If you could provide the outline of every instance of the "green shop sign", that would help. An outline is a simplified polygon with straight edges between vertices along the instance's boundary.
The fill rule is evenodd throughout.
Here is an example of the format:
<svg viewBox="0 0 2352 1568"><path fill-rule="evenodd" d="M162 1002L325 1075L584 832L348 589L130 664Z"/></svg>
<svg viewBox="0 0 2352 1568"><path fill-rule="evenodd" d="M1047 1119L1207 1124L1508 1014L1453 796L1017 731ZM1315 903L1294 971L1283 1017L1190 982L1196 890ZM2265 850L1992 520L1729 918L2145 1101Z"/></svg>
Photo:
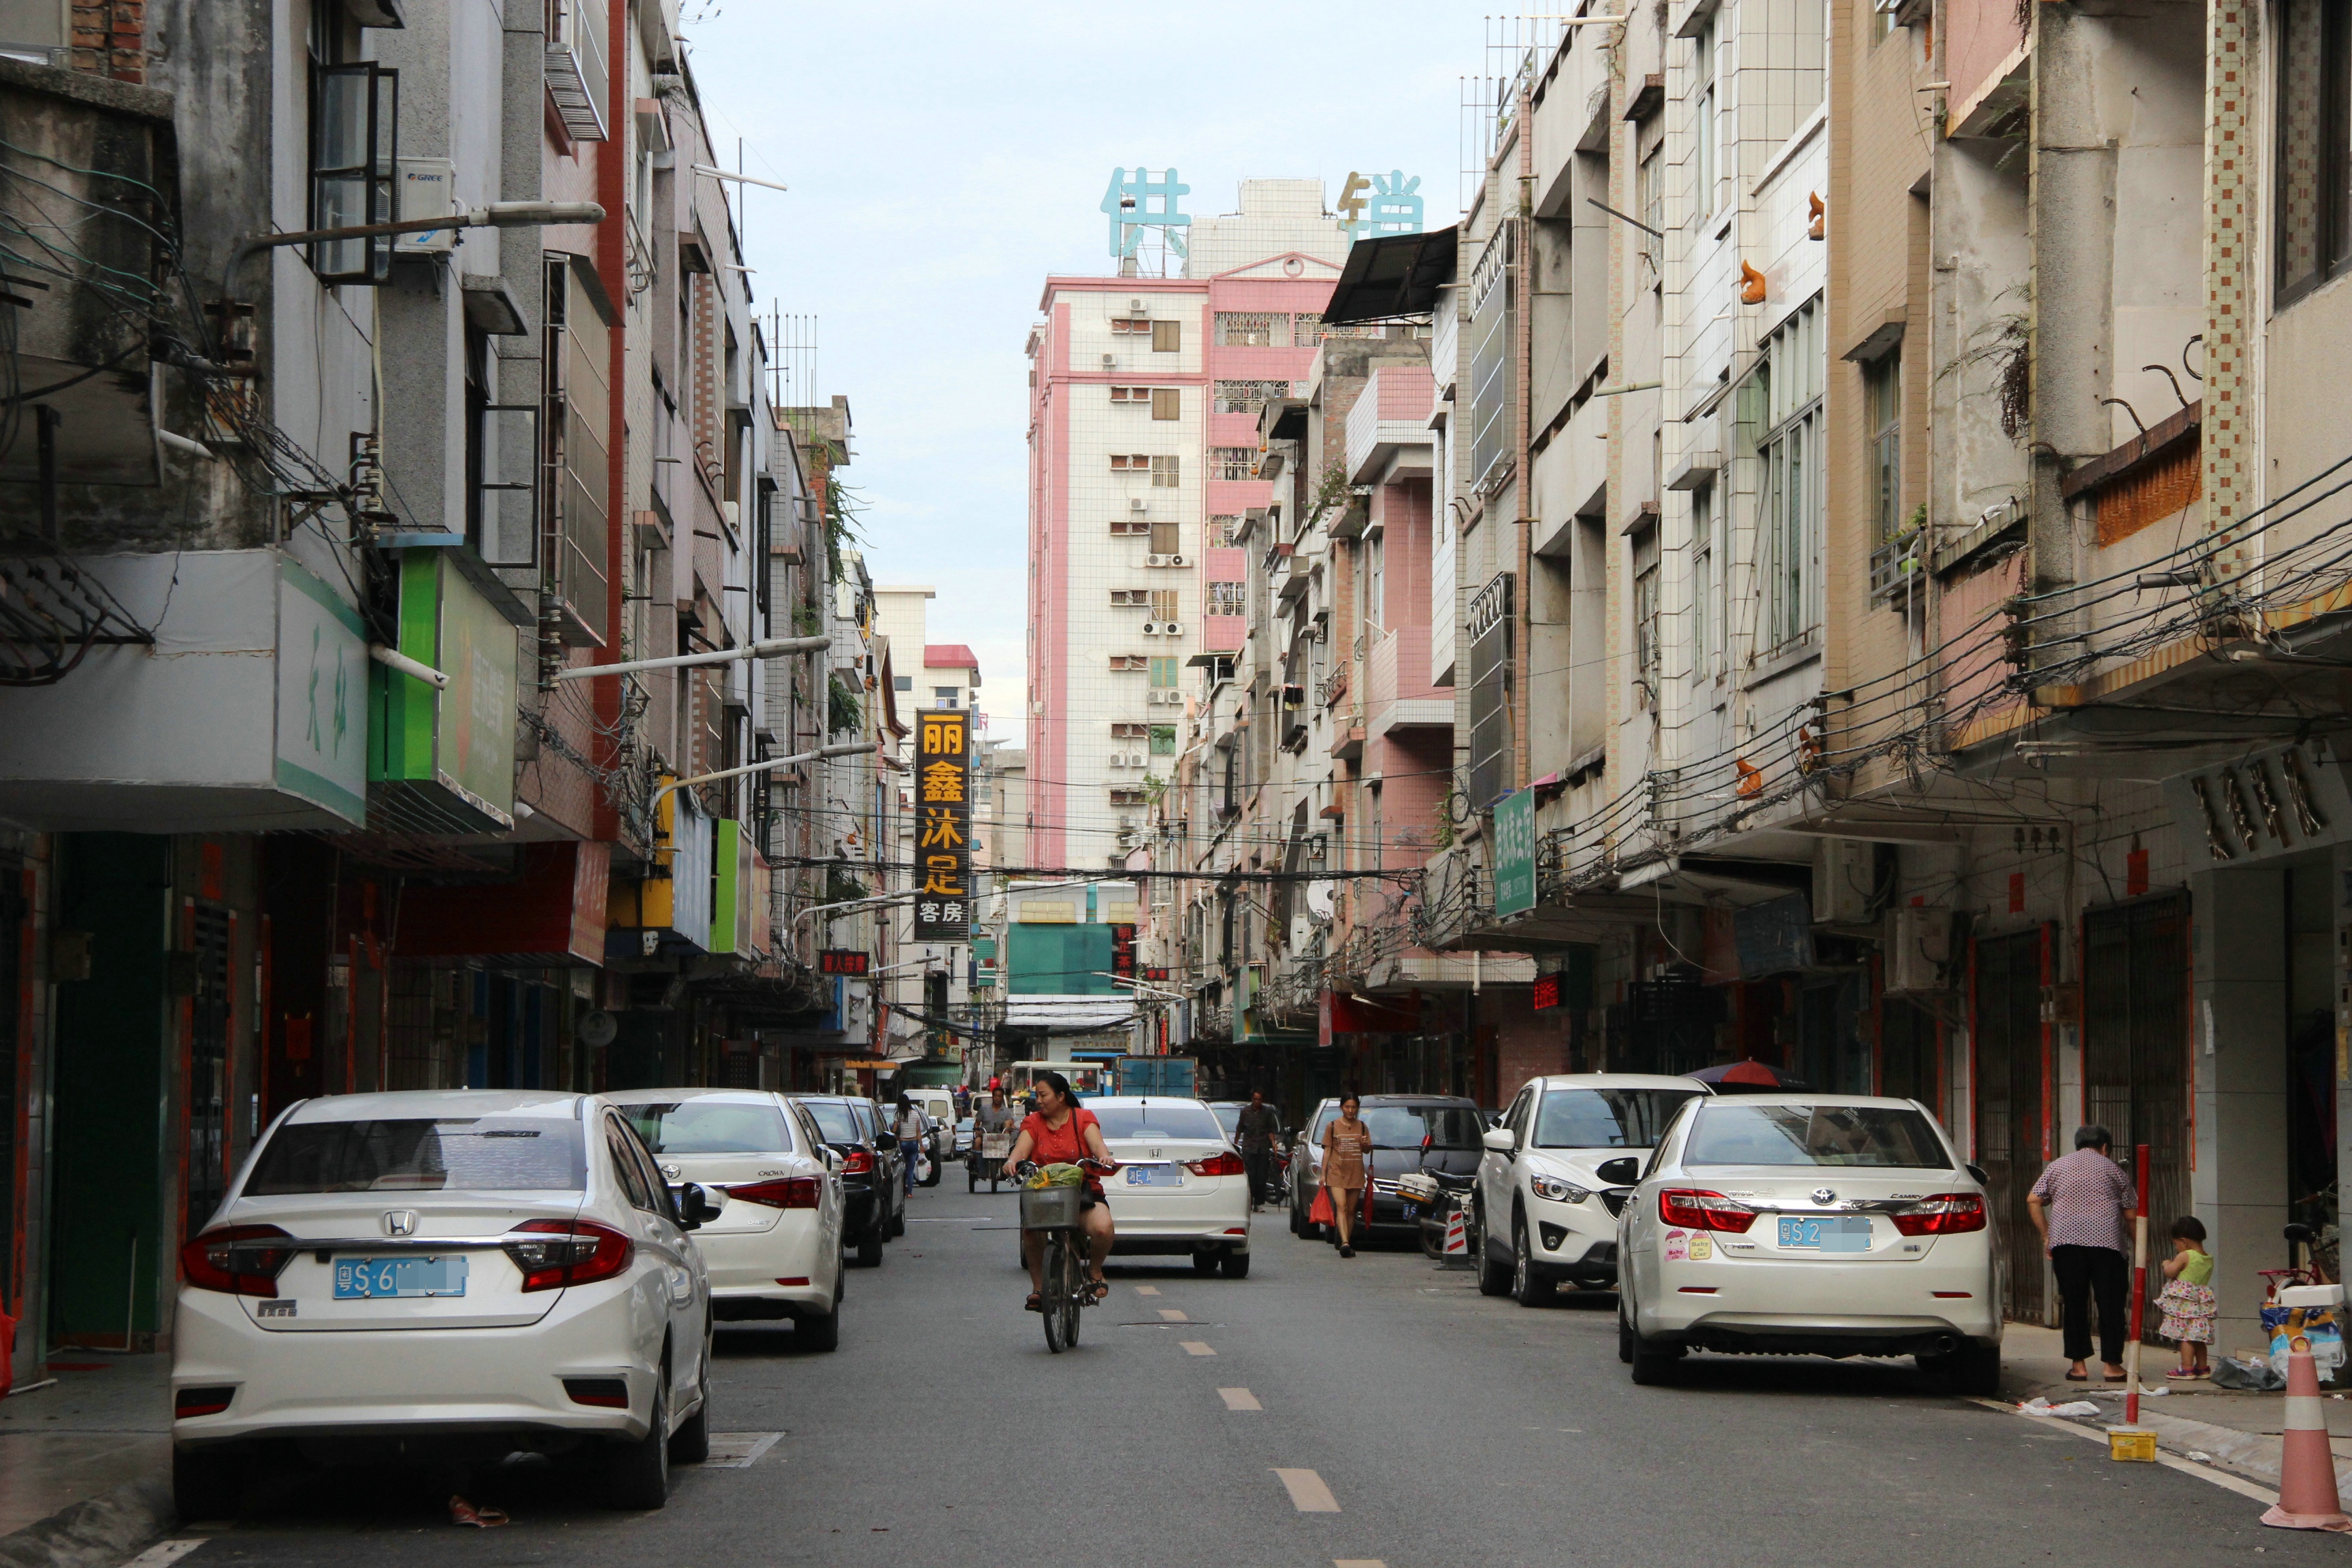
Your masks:
<svg viewBox="0 0 2352 1568"><path fill-rule="evenodd" d="M1496 916L1502 917L1531 910L1536 903L1534 791L1524 788L1504 798L1495 806L1493 820L1494 901Z"/></svg>
<svg viewBox="0 0 2352 1568"><path fill-rule="evenodd" d="M430 833L506 832L513 824L519 651L516 628L454 564L446 550L414 549L404 552L399 563L399 651L449 676L446 689L377 664L370 667L372 719L369 768L371 826Z"/></svg>

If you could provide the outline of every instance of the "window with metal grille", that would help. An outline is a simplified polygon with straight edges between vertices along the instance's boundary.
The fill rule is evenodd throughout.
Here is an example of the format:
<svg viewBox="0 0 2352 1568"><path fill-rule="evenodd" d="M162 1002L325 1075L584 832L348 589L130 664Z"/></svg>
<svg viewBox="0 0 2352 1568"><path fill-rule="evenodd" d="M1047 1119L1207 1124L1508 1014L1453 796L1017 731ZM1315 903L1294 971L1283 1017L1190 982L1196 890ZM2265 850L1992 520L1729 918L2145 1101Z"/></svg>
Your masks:
<svg viewBox="0 0 2352 1568"><path fill-rule="evenodd" d="M1876 543L1889 542L1901 531L1900 415L1901 358L1899 347L1863 367L1865 395L1865 419L1870 485L1869 499Z"/></svg>
<svg viewBox="0 0 2352 1568"><path fill-rule="evenodd" d="M1765 647L1769 652L1808 637L1818 625L1822 595L1822 389L1825 365L1818 300L1801 306L1766 341L1756 369L1741 391L1740 421L1761 466L1759 506Z"/></svg>
<svg viewBox="0 0 2352 1568"><path fill-rule="evenodd" d="M1228 480L1245 480L1251 479L1256 455L1255 448L1246 447L1223 447L1211 449L1211 459L1219 479Z"/></svg>
<svg viewBox="0 0 2352 1568"><path fill-rule="evenodd" d="M1207 594L1205 614L1215 616L1240 616L1245 613L1245 585L1239 582L1211 582L1206 586Z"/></svg>
<svg viewBox="0 0 2352 1568"><path fill-rule="evenodd" d="M1218 380L1213 388L1215 408L1217 413L1255 415L1265 402L1290 396L1291 383L1285 381L1241 380Z"/></svg>
<svg viewBox="0 0 2352 1568"><path fill-rule="evenodd" d="M1472 600L1467 626L1471 642L1469 787L1471 805L1483 809L1513 787L1514 767L1510 705L1513 672L1514 614L1513 579L1510 574L1498 574Z"/></svg>
<svg viewBox="0 0 2352 1568"><path fill-rule="evenodd" d="M1229 312L1217 312L1215 316L1216 342L1221 346L1275 346L1275 335L1286 318L1274 314Z"/></svg>
<svg viewBox="0 0 2352 1568"><path fill-rule="evenodd" d="M1147 401L1150 388L1112 385L1108 389L1110 402L1115 405L1121 405Z"/></svg>
<svg viewBox="0 0 2352 1568"><path fill-rule="evenodd" d="M1138 655L1114 655L1109 657L1108 667L1112 673L1126 673L1145 672L1150 667L1150 661L1147 656Z"/></svg>
<svg viewBox="0 0 2352 1568"><path fill-rule="evenodd" d="M1239 514L1213 514L1208 520L1207 542L1210 547L1231 547L1243 521Z"/></svg>
<svg viewBox="0 0 2352 1568"><path fill-rule="evenodd" d="M1472 282L1471 358L1471 432L1473 483L1482 483L1511 456L1512 363L1513 283L1510 268L1513 227L1507 226L1486 246L1474 271Z"/></svg>
<svg viewBox="0 0 2352 1568"><path fill-rule="evenodd" d="M1137 589L1111 589L1109 593L1109 603L1114 606L1139 606L1148 603L1148 591Z"/></svg>
<svg viewBox="0 0 2352 1568"><path fill-rule="evenodd" d="M1112 471L1150 471L1153 468L1156 459L1145 455L1136 454L1111 454L1109 458L1109 466Z"/></svg>
<svg viewBox="0 0 2352 1568"><path fill-rule="evenodd" d="M1177 488L1180 483L1180 458L1172 456L1152 456L1149 463L1154 488Z"/></svg>
<svg viewBox="0 0 2352 1568"><path fill-rule="evenodd" d="M1635 628L1638 677L1647 689L1641 698L1643 707L1654 709L1659 703L1659 679L1661 660L1661 613L1659 568L1653 566L1637 576L1634 585Z"/></svg>
<svg viewBox="0 0 2352 1568"><path fill-rule="evenodd" d="M1148 318L1115 317L1109 320L1109 330L1115 335L1146 334L1151 331L1154 323Z"/></svg>
<svg viewBox="0 0 2352 1568"><path fill-rule="evenodd" d="M1175 621L1179 616L1179 593L1172 590L1156 590L1150 593L1149 603L1152 618L1159 621Z"/></svg>
<svg viewBox="0 0 2352 1568"><path fill-rule="evenodd" d="M2277 183L2273 208L2276 303L2283 308L2352 264L2352 135L2347 135L2347 104L2352 104L2352 12L2322 0L2288 0L2273 13L2279 17L2278 86L2274 89Z"/></svg>

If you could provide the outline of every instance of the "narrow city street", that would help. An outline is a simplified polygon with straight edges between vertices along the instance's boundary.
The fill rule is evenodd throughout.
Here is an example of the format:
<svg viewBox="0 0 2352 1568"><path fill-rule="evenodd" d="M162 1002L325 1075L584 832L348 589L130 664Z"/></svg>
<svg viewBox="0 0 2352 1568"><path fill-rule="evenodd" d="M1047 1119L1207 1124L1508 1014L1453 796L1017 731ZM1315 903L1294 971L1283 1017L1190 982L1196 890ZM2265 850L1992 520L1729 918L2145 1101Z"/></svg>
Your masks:
<svg viewBox="0 0 2352 1568"><path fill-rule="evenodd" d="M1114 1293L1087 1318L1076 1352L1050 1356L1013 1265L1013 1196L922 1190L882 1269L853 1273L838 1353L795 1352L788 1331L721 1331L715 1462L682 1470L665 1511L612 1513L586 1485L540 1467L514 1467L476 1480L470 1500L511 1513L506 1530L456 1530L431 1478L337 1473L282 1492L239 1524L179 1531L196 1564L690 1563L1212 1565L1647 1563L2192 1564L2263 1553L2271 1563L2340 1561L2347 1547L2329 1536L2263 1530L2258 1501L2171 1468L2111 1464L2100 1444L1937 1393L1907 1364L1694 1357L1680 1386L1636 1389L1614 1357L1612 1296L1569 1292L1545 1310L1479 1296L1471 1277L1401 1250L1367 1250L1352 1261L1284 1232L1277 1211L1260 1213L1252 1276L1234 1282L1151 1258L1113 1263Z"/></svg>

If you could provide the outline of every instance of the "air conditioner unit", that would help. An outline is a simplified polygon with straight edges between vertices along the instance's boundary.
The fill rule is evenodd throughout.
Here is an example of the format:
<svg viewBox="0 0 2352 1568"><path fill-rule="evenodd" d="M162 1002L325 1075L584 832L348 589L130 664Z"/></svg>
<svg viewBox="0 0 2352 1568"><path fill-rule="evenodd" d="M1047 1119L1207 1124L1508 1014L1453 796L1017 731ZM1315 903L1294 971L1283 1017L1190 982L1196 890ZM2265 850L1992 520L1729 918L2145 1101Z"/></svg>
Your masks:
<svg viewBox="0 0 2352 1568"><path fill-rule="evenodd" d="M1946 970L1951 956L1952 911L1948 909L1899 906L1889 914L1885 989L1888 994L1911 994L1947 991Z"/></svg>
<svg viewBox="0 0 2352 1568"><path fill-rule="evenodd" d="M1130 498L1130 511L1139 514L1145 512L1147 509L1147 502L1142 497Z"/></svg>
<svg viewBox="0 0 2352 1568"><path fill-rule="evenodd" d="M1130 315L1135 316L1141 316L1147 313L1148 308L1145 300L1139 298L1132 298L1130 301Z"/></svg>
<svg viewBox="0 0 2352 1568"><path fill-rule="evenodd" d="M1170 567L1181 568L1188 566L1188 559L1182 553L1171 553L1164 557L1164 563Z"/></svg>
<svg viewBox="0 0 2352 1568"><path fill-rule="evenodd" d="M1874 889L1876 856L1874 845L1867 840L1824 838L1818 842L1812 881L1812 919L1819 924L1857 924L1868 921Z"/></svg>
<svg viewBox="0 0 2352 1568"><path fill-rule="evenodd" d="M1115 370L1117 366L1117 355L1106 352L1101 357L1102 368L1106 371Z"/></svg>
<svg viewBox="0 0 2352 1568"><path fill-rule="evenodd" d="M1143 635L1151 636L1160 635L1165 624L1154 621L1148 621L1143 624L1141 628Z"/></svg>
<svg viewBox="0 0 2352 1568"><path fill-rule="evenodd" d="M1145 563L1147 567L1163 567L1169 564L1170 558L1167 554L1152 553L1147 555Z"/></svg>
<svg viewBox="0 0 2352 1568"><path fill-rule="evenodd" d="M1172 637L1181 637L1185 632L1182 623L1171 621L1160 623L1162 635Z"/></svg>

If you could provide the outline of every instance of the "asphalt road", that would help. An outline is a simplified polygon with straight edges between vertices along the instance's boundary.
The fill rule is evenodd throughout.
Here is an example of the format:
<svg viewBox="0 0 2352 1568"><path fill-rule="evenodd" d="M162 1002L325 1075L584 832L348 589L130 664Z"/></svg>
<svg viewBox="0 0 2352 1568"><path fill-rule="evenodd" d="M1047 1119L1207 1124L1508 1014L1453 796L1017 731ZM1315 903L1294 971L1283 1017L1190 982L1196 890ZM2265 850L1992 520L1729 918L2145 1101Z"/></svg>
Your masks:
<svg viewBox="0 0 2352 1568"><path fill-rule="evenodd" d="M450 1526L440 1485L421 1476L342 1472L286 1486L181 1561L194 1564L415 1564L937 1565L940 1568L1480 1564L2200 1564L2262 1554L2266 1564L2345 1561L2352 1543L2258 1526L2260 1503L2195 1477L2156 1466L2116 1464L2083 1437L1938 1394L1906 1364L1693 1357L1678 1387L1635 1389L1615 1358L1612 1298L1570 1294L1543 1310L1477 1296L1470 1277L1404 1252L1368 1252L1348 1262L1261 1214L1252 1278L1234 1282L1152 1260L1112 1264L1113 1296L1087 1315L1076 1352L1050 1356L1014 1264L1013 1199L943 1186L919 1193L881 1269L852 1272L838 1352L796 1352L787 1328L721 1331L715 1426L751 1463L681 1470L667 1510L636 1516L601 1510L592 1485L534 1462L473 1476L467 1495L511 1512L510 1527L478 1531Z"/></svg>

